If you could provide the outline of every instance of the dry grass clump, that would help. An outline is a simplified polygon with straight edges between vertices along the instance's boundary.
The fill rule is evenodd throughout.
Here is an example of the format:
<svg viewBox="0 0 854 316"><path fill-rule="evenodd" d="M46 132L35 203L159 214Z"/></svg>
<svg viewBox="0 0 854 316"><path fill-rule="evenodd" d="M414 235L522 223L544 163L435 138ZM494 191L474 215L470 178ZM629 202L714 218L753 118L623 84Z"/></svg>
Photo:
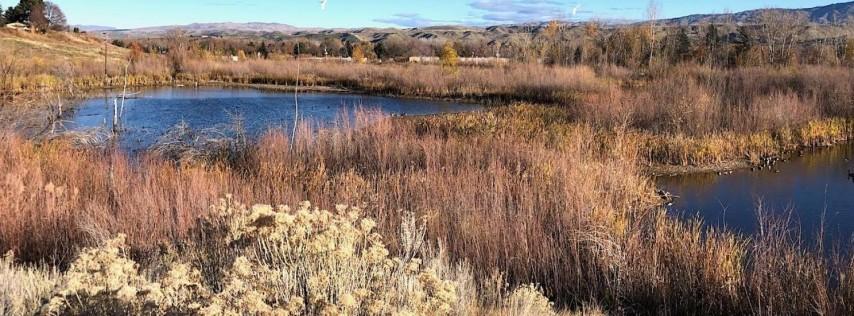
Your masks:
<svg viewBox="0 0 854 316"><path fill-rule="evenodd" d="M50 293L59 279L59 273L54 269L49 269L27 266L20 266L14 263L15 258L13 253L9 252L0 260L0 315L20 316L25 315L30 315L39 308L44 300L50 296Z"/></svg>
<svg viewBox="0 0 854 316"><path fill-rule="evenodd" d="M237 164L244 162L243 156L249 146L243 126L243 121L239 118L235 118L233 123L225 130L216 128L198 129L193 129L185 121L181 121L158 138L156 142L149 149L150 153L167 160L188 163L210 161L225 161Z"/></svg>

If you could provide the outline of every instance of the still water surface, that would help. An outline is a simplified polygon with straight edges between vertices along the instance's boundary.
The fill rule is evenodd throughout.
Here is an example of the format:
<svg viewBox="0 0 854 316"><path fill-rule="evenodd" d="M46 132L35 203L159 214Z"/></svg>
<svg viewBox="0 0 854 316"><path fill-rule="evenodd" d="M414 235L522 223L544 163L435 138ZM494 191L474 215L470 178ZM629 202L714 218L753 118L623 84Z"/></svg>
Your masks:
<svg viewBox="0 0 854 316"><path fill-rule="evenodd" d="M820 228L824 227L827 239L840 242L847 242L854 232L854 183L849 176L849 170L854 170L854 145L843 145L837 147L821 149L798 156L787 162L780 163L770 171L739 170L729 175L707 174L657 178L658 186L680 197L671 208L674 213L690 217L698 214L709 225L728 228L747 234L756 233L758 226L756 209L760 202L766 213L782 216L790 213L795 225L801 229L801 236L813 242Z"/></svg>
<svg viewBox="0 0 854 316"><path fill-rule="evenodd" d="M242 117L248 134L256 136L271 128L284 128L289 131L294 121L294 97L293 93L272 92L253 89L210 87L197 88L162 88L145 90L125 101L122 121L124 130L121 135L120 146L130 152L136 152L150 147L162 135L182 121L194 129L227 128L234 122L234 117ZM383 97L349 94L319 93L299 94L299 119L325 127L339 121L342 117L349 118L359 109L379 110L390 115L425 115L479 110L480 106L462 103L426 100ZM104 97L84 101L75 111L66 127L72 130L82 130L110 126L113 119L114 98Z"/></svg>

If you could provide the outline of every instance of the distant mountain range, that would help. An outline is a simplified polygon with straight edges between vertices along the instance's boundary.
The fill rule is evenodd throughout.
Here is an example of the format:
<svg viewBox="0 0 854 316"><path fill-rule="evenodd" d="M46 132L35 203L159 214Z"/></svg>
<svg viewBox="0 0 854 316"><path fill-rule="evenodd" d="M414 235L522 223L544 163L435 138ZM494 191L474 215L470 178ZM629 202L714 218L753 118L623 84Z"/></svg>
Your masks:
<svg viewBox="0 0 854 316"><path fill-rule="evenodd" d="M187 35L196 36L255 36L270 33L291 34L303 31L317 31L321 29L317 28L301 28L286 24L253 22L249 23L235 23L228 22L224 23L197 23L186 25L177 25L150 27L131 29L102 29L98 31L106 31L120 37L158 37L163 36L174 30L180 30Z"/></svg>
<svg viewBox="0 0 854 316"><path fill-rule="evenodd" d="M251 23L202 23L129 29L118 29L101 26L77 26L82 30L90 32L106 32L111 34L113 38L152 38L161 37L173 30L180 29L188 36L243 37L274 39L280 39L296 36L312 38L334 36L350 41L356 40L377 42L398 36L406 36L423 40L435 40L439 41L472 38L480 38L491 41L507 41L522 33L528 34L537 33L543 29L546 22L521 25L503 25L487 27L461 26L440 26L404 29L394 28L331 29L315 28L303 28L286 24L253 22ZM812 8L796 9L760 9L728 14L703 14L660 20L662 25L675 26L688 26L711 23L729 23L750 24L758 22L762 14L770 10L779 10L798 15L815 25L845 25L854 22L854 1ZM629 21L606 21L609 25L629 24Z"/></svg>
<svg viewBox="0 0 854 316"><path fill-rule="evenodd" d="M661 20L665 25L684 26L713 23L739 23L744 24L757 23L760 19L763 13L770 11L781 11L799 16L811 23L823 25L830 25L847 24L854 21L854 2L846 2L811 8L795 9L761 9L729 14L704 14L692 15L671 19Z"/></svg>
<svg viewBox="0 0 854 316"><path fill-rule="evenodd" d="M82 31L87 32L94 32L109 31L116 30L116 28L107 26L89 25L72 25L71 28L76 28Z"/></svg>

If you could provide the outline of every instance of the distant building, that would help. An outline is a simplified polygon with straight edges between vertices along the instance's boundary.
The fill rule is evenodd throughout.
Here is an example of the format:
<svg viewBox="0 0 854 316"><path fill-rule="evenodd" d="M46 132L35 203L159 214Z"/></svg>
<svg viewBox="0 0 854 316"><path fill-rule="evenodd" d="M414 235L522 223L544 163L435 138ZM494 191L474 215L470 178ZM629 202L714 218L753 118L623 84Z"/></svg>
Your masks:
<svg viewBox="0 0 854 316"><path fill-rule="evenodd" d="M350 57L306 57L300 59L322 62L353 62L353 59ZM367 62L367 59L364 59L363 62Z"/></svg>
<svg viewBox="0 0 854 316"><path fill-rule="evenodd" d="M506 58L490 57L460 57L459 60L460 64L471 65L493 65L506 64L510 62L510 59ZM430 56L414 56L409 58L409 63L437 64L441 62L440 57Z"/></svg>
<svg viewBox="0 0 854 316"><path fill-rule="evenodd" d="M7 28L18 30L28 30L29 28L29 26L23 23L17 22L13 23L11 23L6 25L6 29Z"/></svg>
<svg viewBox="0 0 854 316"><path fill-rule="evenodd" d="M506 58L492 57L462 57L458 60L461 64L476 65L495 65L506 64L510 62L510 59Z"/></svg>
<svg viewBox="0 0 854 316"><path fill-rule="evenodd" d="M418 56L413 56L409 58L409 62L412 63L423 63L432 64L439 63L440 61L439 57Z"/></svg>

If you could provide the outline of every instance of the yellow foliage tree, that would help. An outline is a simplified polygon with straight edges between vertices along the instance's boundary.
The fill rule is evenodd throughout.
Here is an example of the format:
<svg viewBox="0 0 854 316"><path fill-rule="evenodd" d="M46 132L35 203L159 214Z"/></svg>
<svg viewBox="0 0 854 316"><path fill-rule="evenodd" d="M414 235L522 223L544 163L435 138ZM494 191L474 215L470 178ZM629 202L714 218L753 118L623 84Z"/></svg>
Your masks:
<svg viewBox="0 0 854 316"><path fill-rule="evenodd" d="M357 63L364 63L364 62L366 58L365 54L364 49L361 45L356 45L353 49L351 56L354 62Z"/></svg>
<svg viewBox="0 0 854 316"><path fill-rule="evenodd" d="M452 42L447 42L444 46L440 58L442 66L445 71L450 74L454 74L458 73L459 57L457 52L454 48Z"/></svg>

